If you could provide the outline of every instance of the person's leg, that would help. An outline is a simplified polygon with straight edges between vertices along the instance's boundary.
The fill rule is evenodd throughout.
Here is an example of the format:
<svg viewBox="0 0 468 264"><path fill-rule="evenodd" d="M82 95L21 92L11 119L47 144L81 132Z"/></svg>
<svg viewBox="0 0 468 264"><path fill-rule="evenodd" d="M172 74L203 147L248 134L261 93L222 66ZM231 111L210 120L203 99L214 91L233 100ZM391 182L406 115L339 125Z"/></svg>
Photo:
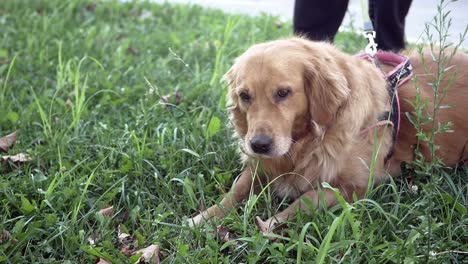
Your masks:
<svg viewBox="0 0 468 264"><path fill-rule="evenodd" d="M337 32L345 14L349 0L295 0L293 24L294 28L294 33L298 35L302 35L312 40L324 40L333 42L334 37Z"/></svg>
<svg viewBox="0 0 468 264"><path fill-rule="evenodd" d="M380 50L398 51L405 48L405 19L410 7L412 0L369 0L369 14L376 32L376 41Z"/></svg>

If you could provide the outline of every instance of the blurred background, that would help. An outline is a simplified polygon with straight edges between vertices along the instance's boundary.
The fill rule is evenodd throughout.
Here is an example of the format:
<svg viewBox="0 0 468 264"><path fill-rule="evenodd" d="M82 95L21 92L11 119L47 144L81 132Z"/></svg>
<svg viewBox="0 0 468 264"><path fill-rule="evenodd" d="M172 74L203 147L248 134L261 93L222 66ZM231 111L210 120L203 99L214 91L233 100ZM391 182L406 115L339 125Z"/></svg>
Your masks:
<svg viewBox="0 0 468 264"><path fill-rule="evenodd" d="M218 8L230 13L238 13L252 15L257 15L263 13L279 16L285 21L291 21L293 16L294 0L153 0L159 3L167 2L172 3L184 3L201 5L207 7ZM419 42L423 41L425 36L424 31L425 27L425 23L430 22L436 14L438 5L441 0L413 0L409 13L406 19L406 37L409 42ZM452 24L450 30L451 34L448 39L457 44L459 40L459 34L464 31L468 23L468 1L464 0L450 2L446 10L450 10L450 16L452 19ZM358 30L362 29L362 12L360 0L350 0L347 13L342 24L343 31L351 26ZM462 46L468 47L468 41L465 39Z"/></svg>

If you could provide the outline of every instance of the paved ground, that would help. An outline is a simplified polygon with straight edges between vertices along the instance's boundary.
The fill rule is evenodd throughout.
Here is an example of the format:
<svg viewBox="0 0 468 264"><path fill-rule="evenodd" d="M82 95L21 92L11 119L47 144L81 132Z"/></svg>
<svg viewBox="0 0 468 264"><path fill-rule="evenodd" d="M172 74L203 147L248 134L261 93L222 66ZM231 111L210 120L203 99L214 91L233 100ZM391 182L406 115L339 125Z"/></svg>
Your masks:
<svg viewBox="0 0 468 264"><path fill-rule="evenodd" d="M152 0L158 2L188 3L211 7L218 8L231 13L242 13L252 15L256 15L263 12L279 16L287 20L292 20L294 0ZM420 41L424 35L425 23L430 22L437 12L437 5L441 0L413 0L407 19L406 31L407 37L411 42ZM468 24L468 0L459 0L455 2L448 3L448 9L451 10L452 25L450 31L451 35L449 39L453 42L458 42L460 33L464 31ZM362 16L360 0L350 0L348 10L349 11L344 20L343 25L347 25L353 20L355 27L361 27L362 23ZM468 47L468 38L463 42L463 46ZM445 0L446 3L451 0Z"/></svg>

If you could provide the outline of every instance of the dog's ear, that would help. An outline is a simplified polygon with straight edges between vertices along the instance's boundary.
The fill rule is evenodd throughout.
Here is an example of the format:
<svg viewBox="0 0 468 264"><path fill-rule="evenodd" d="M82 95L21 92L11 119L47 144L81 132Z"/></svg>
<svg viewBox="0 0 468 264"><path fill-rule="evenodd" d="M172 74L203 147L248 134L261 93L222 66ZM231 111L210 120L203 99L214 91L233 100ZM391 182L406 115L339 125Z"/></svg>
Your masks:
<svg viewBox="0 0 468 264"><path fill-rule="evenodd" d="M229 112L229 118L234 128L236 133L239 138L244 138L247 133L248 129L246 114L242 112L239 106L239 100L238 96L234 90L238 85L239 81L238 80L239 77L234 64L223 77L223 80L227 83L228 87L227 96L227 108Z"/></svg>
<svg viewBox="0 0 468 264"><path fill-rule="evenodd" d="M339 110L341 105L345 103L350 94L350 91L347 80L342 71L332 57L327 57L324 55L313 56L313 54L309 53L304 65L304 81L305 91L308 98L310 115L312 119L320 125L329 126L335 118Z"/></svg>

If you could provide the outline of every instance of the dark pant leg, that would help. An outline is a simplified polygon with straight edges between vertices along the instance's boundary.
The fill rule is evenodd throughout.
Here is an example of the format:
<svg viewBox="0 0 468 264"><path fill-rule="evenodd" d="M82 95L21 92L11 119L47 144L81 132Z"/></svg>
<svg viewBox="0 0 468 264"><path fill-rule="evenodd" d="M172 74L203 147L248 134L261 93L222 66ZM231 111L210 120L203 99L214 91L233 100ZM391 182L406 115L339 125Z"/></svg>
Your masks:
<svg viewBox="0 0 468 264"><path fill-rule="evenodd" d="M376 41L380 50L398 51L404 49L405 45L405 19L410 7L412 0L369 0L369 14L376 32Z"/></svg>
<svg viewBox="0 0 468 264"><path fill-rule="evenodd" d="M347 8L348 0L295 0L293 24L294 28L294 33L298 35L303 35L312 40L326 40L332 42L341 24Z"/></svg>

